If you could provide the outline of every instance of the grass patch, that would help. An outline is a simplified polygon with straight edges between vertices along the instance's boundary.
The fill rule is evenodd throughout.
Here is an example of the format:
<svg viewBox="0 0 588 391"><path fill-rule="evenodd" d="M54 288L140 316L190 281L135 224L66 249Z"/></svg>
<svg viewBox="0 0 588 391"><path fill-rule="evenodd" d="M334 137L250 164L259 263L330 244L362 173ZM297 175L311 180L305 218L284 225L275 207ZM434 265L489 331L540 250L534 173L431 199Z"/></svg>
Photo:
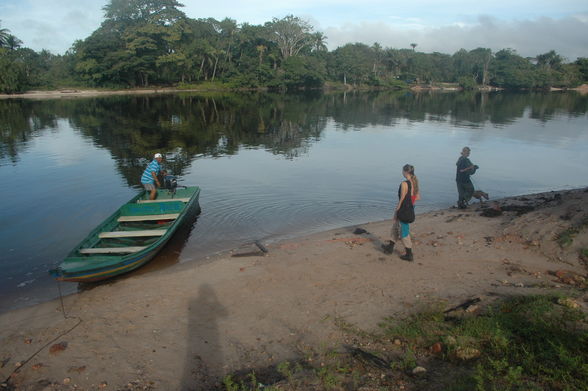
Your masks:
<svg viewBox="0 0 588 391"><path fill-rule="evenodd" d="M376 366L364 355L338 349L321 348L299 364L284 362L275 367L281 381L260 387L259 377L246 377L237 382L231 377L225 379L224 389L228 391L278 390L351 390L363 387L367 389L398 389L400 385L411 390L481 391L516 390L588 390L588 323L585 314L579 309L557 304L566 298L550 295L513 297L498 301L482 310L479 314L463 313L450 318L444 315L442 305L433 305L403 319L386 318L381 322L379 334L364 332L338 318L334 323L360 346L369 346L368 356L377 355ZM413 376L412 371L416 366L424 366L428 371L423 375Z"/></svg>
<svg viewBox="0 0 588 391"><path fill-rule="evenodd" d="M426 345L434 342L442 335L446 332L447 326L443 323L444 317L442 304L440 303L423 309L405 319L399 320L390 317L386 318L379 325L383 330L386 337L394 339L398 338L406 340L413 344Z"/></svg>
<svg viewBox="0 0 588 391"><path fill-rule="evenodd" d="M579 233L579 229L574 227L572 227L558 234L556 239L559 246L563 249L568 247L572 245L575 236Z"/></svg>
<svg viewBox="0 0 588 391"><path fill-rule="evenodd" d="M555 296L522 296L508 299L491 307L482 315L449 320L442 319L441 314L433 312L419 313L404 320L383 325L386 335L402 338L418 348L427 350L435 341L443 343L442 359L459 366L475 363L467 376L458 380L475 390L588 390L588 335L585 315L581 311L557 305ZM449 385L448 389L462 390L458 383Z"/></svg>
<svg viewBox="0 0 588 391"><path fill-rule="evenodd" d="M456 331L475 337L484 353L477 365L473 376L477 389L484 390L544 389L565 390L588 390L588 335L585 328L585 317L580 311L557 305L553 297L536 296L513 298L492 309L489 315L465 321L456 327Z"/></svg>
<svg viewBox="0 0 588 391"><path fill-rule="evenodd" d="M240 376L236 375L228 375L224 377L222 382L223 390L230 391L278 391L279 389L270 385L271 386L267 386L260 381L256 375L255 370L245 375Z"/></svg>
<svg viewBox="0 0 588 391"><path fill-rule="evenodd" d="M585 218L577 224L571 227L560 233L556 236L556 240L559 245L562 249L571 246L574 240L575 236L583 230L588 227L588 218Z"/></svg>
<svg viewBox="0 0 588 391"><path fill-rule="evenodd" d="M340 317L336 317L334 320L335 325L342 331L349 335L355 336L367 339L374 341L380 337L373 333L368 332L348 322L344 319Z"/></svg>

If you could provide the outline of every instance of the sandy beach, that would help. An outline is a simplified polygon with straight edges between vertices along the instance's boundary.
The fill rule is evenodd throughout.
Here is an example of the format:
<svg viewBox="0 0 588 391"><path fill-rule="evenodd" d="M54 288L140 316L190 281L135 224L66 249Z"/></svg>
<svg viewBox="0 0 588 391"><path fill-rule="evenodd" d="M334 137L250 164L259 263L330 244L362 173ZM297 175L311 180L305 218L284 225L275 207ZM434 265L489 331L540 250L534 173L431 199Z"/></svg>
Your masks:
<svg viewBox="0 0 588 391"><path fill-rule="evenodd" d="M221 254L204 264L184 263L157 272L140 274L101 284L77 294L57 300L0 315L0 389L35 390L144 390L214 390L227 373L254 370L258 373L285 360L300 360L313 350L339 347L348 341L342 323L370 333L385 316L403 316L427 303L443 301L448 308L475 297L480 298L483 305L502 295L581 291L578 302L585 310L588 306L585 281L588 262L582 255L582 249L588 249L588 192L587 188L515 197L481 204L476 201L465 211L451 208L418 215L412 226L415 262L401 261L398 248L393 255L384 254L380 246L389 236L391 221L384 221L343 228L277 243L265 243L266 253L253 244Z"/></svg>
<svg viewBox="0 0 588 391"><path fill-rule="evenodd" d="M0 94L0 99L22 98L27 99L41 99L72 98L95 97L102 96L123 95L162 94L184 92L209 92L215 90L205 89L180 89L173 87L154 87L152 88L137 88L121 90L99 90L93 89L77 88L53 90L33 90L17 94ZM421 91L439 90L452 91L458 91L458 88L450 87L414 86L410 89L416 92ZM551 88L550 91L576 91L583 95L588 93L588 84L583 84L575 88L562 89L560 88ZM500 88L484 88L479 91L500 91Z"/></svg>
<svg viewBox="0 0 588 391"><path fill-rule="evenodd" d="M112 90L80 89L73 88L71 89L49 90L33 90L18 94L0 94L0 99L20 98L29 99L43 99L66 98L93 97L101 96L124 95L160 94L165 93L173 93L189 91L198 91L200 90L180 89L169 87L162 87L160 88L138 88L119 90ZM205 90L200 91L205 93Z"/></svg>

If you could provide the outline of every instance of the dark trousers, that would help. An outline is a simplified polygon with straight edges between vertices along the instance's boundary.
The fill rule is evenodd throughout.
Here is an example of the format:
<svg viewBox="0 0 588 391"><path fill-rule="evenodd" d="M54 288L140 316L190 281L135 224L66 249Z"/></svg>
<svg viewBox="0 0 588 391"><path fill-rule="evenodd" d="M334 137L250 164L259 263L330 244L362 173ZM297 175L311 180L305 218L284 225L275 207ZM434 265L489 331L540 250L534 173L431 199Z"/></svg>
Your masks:
<svg viewBox="0 0 588 391"><path fill-rule="evenodd" d="M458 206L463 207L467 206L467 204L471 199L473 195L474 189L474 184L469 180L466 182L457 182L458 196Z"/></svg>

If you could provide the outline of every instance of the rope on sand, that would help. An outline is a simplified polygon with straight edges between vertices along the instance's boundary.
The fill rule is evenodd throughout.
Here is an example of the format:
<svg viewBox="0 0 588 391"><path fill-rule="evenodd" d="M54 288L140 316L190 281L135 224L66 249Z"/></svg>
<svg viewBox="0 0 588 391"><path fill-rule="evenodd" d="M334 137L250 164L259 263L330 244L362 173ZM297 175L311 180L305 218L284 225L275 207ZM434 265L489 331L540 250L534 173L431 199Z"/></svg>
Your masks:
<svg viewBox="0 0 588 391"><path fill-rule="evenodd" d="M71 332L81 324L83 320L76 316L70 316L66 314L63 299L60 282L57 280L60 301L61 305L62 312L64 319L77 319L78 321L74 326L62 333L57 336L51 340L41 347L26 359L26 360L18 362L19 364L9 375L0 386L0 388L5 389L10 389L9 383L14 374L18 372L28 363L36 356L42 351L49 346L59 339Z"/></svg>

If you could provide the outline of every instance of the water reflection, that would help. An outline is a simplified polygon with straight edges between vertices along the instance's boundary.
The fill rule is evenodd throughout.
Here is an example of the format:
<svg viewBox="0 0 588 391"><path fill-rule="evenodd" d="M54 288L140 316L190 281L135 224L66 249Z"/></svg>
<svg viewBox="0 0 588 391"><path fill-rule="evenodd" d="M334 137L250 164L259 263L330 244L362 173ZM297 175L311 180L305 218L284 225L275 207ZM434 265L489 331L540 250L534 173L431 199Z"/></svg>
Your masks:
<svg viewBox="0 0 588 391"><path fill-rule="evenodd" d="M196 156L219 156L235 154L241 147L262 147L274 153L294 158L302 153L308 148L307 140L318 139L325 123L324 114L321 110L321 97L316 95L294 96L276 96L268 94L197 96L186 94L169 96L143 96L41 101L0 101L1 127L0 164L17 163L19 153L25 150L31 140L41 130L55 129L59 119L66 119L72 127L99 147L108 149L117 163L119 172L126 178L129 186L136 186L138 177L144 168L147 158L155 151L165 152L168 158L168 167L179 176Z"/></svg>
<svg viewBox="0 0 588 391"><path fill-rule="evenodd" d="M0 164L18 163L18 156L41 131L57 131L59 119L67 120L71 126L99 147L108 149L117 163L117 168L130 186L137 186L136 179L143 169L147 158L155 151L165 152L170 157L168 164L180 176L196 156L216 156L233 155L241 148L263 148L274 153L293 158L305 153L312 142L320 139L328 118L332 118L342 130L357 130L370 126L397 126L403 119L413 122L438 122L460 127L480 128L489 123L498 126L509 125L526 116L542 123L548 122L556 116L578 117L586 115L588 108L588 97L570 93L424 93L371 93L278 95L257 93L200 95L183 94L160 96L116 96L112 97L39 101L25 100L0 100Z"/></svg>

